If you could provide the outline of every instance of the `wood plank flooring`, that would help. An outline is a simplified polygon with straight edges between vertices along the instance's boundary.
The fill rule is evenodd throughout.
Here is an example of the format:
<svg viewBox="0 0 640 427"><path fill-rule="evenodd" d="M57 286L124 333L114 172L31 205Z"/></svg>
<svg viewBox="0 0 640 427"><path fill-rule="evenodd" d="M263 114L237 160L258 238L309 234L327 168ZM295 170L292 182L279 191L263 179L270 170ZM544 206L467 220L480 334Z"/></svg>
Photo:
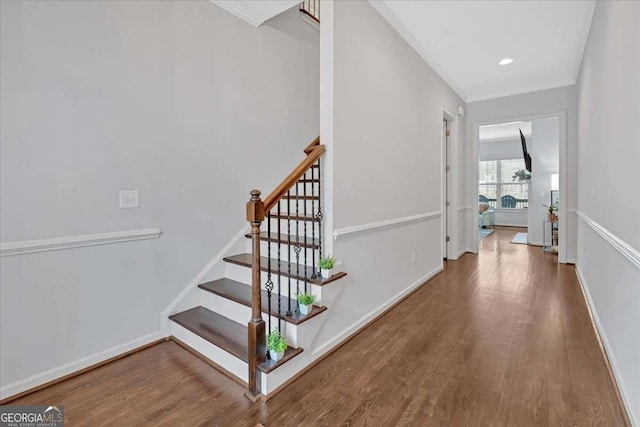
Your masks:
<svg viewBox="0 0 640 427"><path fill-rule="evenodd" d="M134 425L185 426L203 425L220 426L323 426L451 425L460 426L622 426L626 424L589 318L588 312L572 266L558 266L555 255L541 253L541 248L508 243L519 229L499 229L481 241L480 255L467 254L456 262L447 262L445 271L266 403L252 404L242 396L243 388L173 342L168 341L22 398L11 404L64 404L68 426Z"/></svg>

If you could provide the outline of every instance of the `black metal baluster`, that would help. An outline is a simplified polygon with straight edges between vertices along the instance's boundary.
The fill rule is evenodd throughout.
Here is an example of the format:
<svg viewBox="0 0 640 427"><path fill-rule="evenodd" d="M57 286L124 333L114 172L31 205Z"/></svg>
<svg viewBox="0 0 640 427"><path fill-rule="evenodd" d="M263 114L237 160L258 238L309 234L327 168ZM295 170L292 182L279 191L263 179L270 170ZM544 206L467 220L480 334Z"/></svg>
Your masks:
<svg viewBox="0 0 640 427"><path fill-rule="evenodd" d="M308 293L308 281L307 262L308 258L307 251L307 246L305 243L304 248L304 287L305 293ZM306 201L307 187L308 186L304 185L303 190L303 198L305 199L305 203L303 205L303 215L306 220L307 212L307 205ZM307 241L307 221L303 219L304 235L302 240L306 243ZM306 184L307 178L307 173L305 170L304 176Z"/></svg>
<svg viewBox="0 0 640 427"><path fill-rule="evenodd" d="M288 308L286 315L288 316L292 316L291 303L291 234L290 236L291 230L290 222L291 220L291 205L290 207L291 194L290 189L287 193L287 252L288 262L287 266L288 270L288 296L287 300ZM297 198L295 202L297 205Z"/></svg>
<svg viewBox="0 0 640 427"><path fill-rule="evenodd" d="M322 226L323 214L321 208L321 170L320 159L318 159L318 211L316 217L318 224L318 241L319 259L323 258L322 257Z"/></svg>
<svg viewBox="0 0 640 427"><path fill-rule="evenodd" d="M281 204L278 200L277 207L277 215L278 219L277 228L277 262L278 284L278 312L277 310L278 318L278 332L281 332Z"/></svg>
<svg viewBox="0 0 640 427"><path fill-rule="evenodd" d="M267 255L268 263L267 280L265 284L265 287L267 291L268 309L268 313L272 312L271 311L271 302L272 292L274 285L271 278L271 214L267 212ZM267 335L271 334L271 317L272 316L268 315L268 328ZM267 350L267 356L270 357L268 348Z"/></svg>
<svg viewBox="0 0 640 427"><path fill-rule="evenodd" d="M311 240L312 244L312 248L315 243L315 211L314 200L313 198L315 194L315 169L312 165L311 170L311 190L312 188L311 195L311 214L312 220L311 224L312 230L312 238ZM315 251L312 249L312 273L311 278L316 279L318 276L317 271L316 273ZM306 205L306 196L305 198L305 207Z"/></svg>
<svg viewBox="0 0 640 427"><path fill-rule="evenodd" d="M296 203L296 245L294 249L296 256L296 295L300 294L300 288L299 284L300 280L300 265L299 263L301 247L300 248L299 233L299 205L300 204ZM298 182L296 182L295 193L297 201L299 195ZM300 309L299 308L296 297L296 310ZM306 184L303 178L303 185L307 185Z"/></svg>

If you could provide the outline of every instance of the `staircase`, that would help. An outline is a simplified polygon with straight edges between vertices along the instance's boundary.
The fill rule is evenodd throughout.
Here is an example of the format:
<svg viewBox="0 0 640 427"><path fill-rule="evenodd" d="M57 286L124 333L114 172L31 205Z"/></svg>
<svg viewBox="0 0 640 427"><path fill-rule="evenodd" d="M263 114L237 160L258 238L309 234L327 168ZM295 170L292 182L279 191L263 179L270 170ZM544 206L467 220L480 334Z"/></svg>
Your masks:
<svg viewBox="0 0 640 427"><path fill-rule="evenodd" d="M274 387L266 388L271 376L277 376L277 384L281 385L305 367L300 363L278 376L278 368L292 361L304 351L302 343L310 343L322 324L321 318L327 315L327 307L322 305L322 288L345 276L345 272L338 272L327 278L322 278L318 267L320 258L324 256L322 244L322 225L321 158L325 150L318 137L304 149L306 157L264 201L260 200L261 191L253 190L247 206L247 219L251 226L251 233L244 236L247 240L247 252L228 256L223 259L224 277L200 284L197 289L199 305L169 316L171 337L247 387L247 397L255 401L262 393L273 392ZM282 360L274 361L266 347L267 334L276 330L286 337L288 345ZM295 296L301 293L310 293L316 296L316 301L309 315L301 314ZM260 230L264 221L266 230Z"/></svg>

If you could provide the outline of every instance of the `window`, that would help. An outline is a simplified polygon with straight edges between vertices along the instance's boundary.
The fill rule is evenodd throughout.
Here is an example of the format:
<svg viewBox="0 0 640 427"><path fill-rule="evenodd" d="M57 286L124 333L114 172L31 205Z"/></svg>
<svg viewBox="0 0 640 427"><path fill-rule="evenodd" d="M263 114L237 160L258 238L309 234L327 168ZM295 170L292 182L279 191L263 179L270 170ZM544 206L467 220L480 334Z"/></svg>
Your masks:
<svg viewBox="0 0 640 427"><path fill-rule="evenodd" d="M479 161L479 201L487 203L494 207L507 209L516 208L528 208L528 184L513 179L514 174L519 170L525 169L524 159L515 159L513 160L505 160Z"/></svg>

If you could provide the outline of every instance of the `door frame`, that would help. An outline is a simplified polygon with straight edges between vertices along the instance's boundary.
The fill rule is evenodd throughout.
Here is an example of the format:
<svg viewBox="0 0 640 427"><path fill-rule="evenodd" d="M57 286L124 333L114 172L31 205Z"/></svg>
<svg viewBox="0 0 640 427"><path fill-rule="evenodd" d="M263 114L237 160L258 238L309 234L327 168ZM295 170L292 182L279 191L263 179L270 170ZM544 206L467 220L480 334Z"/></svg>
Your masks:
<svg viewBox="0 0 640 427"><path fill-rule="evenodd" d="M447 180L446 161L446 138L441 138L441 240L441 259L456 260L460 257L458 240L459 232L458 208L459 202L458 150L460 130L459 132L460 121L458 115L444 105L442 107L442 120L447 120L449 127L449 164L450 168ZM450 238L450 242L446 242L447 229ZM446 201L447 192L449 197L449 206L446 205Z"/></svg>
<svg viewBox="0 0 640 427"><path fill-rule="evenodd" d="M478 190L479 170L478 172L479 150L479 127L486 125L512 122L519 121L531 121L541 119L556 117L559 119L559 188L560 194L558 215L561 226L558 234L558 263L567 263L567 203L568 199L567 188L568 161L567 146L567 114L566 110L560 110L554 112L530 115L501 117L490 120L479 122L474 122L472 125L473 136L471 141L472 163L470 166L470 174L472 181L470 185L472 189L471 194L473 195L472 212L472 227L471 234L472 249L474 253L478 253L479 247L478 229L479 223Z"/></svg>

